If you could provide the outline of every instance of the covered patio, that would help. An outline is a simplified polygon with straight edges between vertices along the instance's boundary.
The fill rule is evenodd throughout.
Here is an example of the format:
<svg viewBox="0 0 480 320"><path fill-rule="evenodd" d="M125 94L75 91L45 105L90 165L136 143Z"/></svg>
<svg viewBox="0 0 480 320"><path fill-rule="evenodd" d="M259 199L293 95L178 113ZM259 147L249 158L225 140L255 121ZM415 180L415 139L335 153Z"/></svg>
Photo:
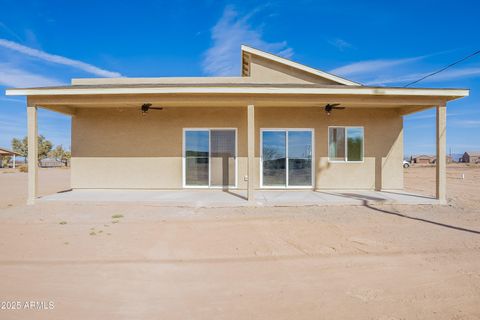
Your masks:
<svg viewBox="0 0 480 320"><path fill-rule="evenodd" d="M381 202L393 201L419 203L433 200L401 193L403 182L403 116L432 108L436 109L436 203L446 204L446 110L448 102L469 95L469 90L458 89L379 87L367 86L246 46L242 46L242 77L73 79L70 86L8 89L6 95L27 96L28 163L35 165L38 153L38 107L72 116L72 192L54 195L47 199L121 199L184 204L188 196L193 203L270 204L287 203L311 204ZM34 204L38 195L38 167L30 164L28 175L28 204ZM213 142L219 152L212 152L212 132L219 129L231 131ZM225 186L234 191L225 192L210 189ZM360 192L349 192L345 190L364 190ZM394 194L384 190L397 190ZM334 193L326 190L343 190Z"/></svg>
<svg viewBox="0 0 480 320"><path fill-rule="evenodd" d="M198 91L197 87L191 92L171 98L171 88L141 87L125 89L126 95L117 95L117 91L105 94L106 88L92 89L74 87L73 92L63 95L67 88L55 89L36 89L14 91L16 95L28 95L28 130L29 146L29 163L35 163L38 151L36 146L38 132L37 109L41 107L75 117L78 110L82 109L87 110L116 107L120 110L136 108L144 101L151 101L167 108L171 107L180 110L186 105L201 108L230 103L231 108L246 108L246 135L247 149L245 182L247 186L236 191L241 197L226 193L212 191L210 195L217 199L211 202L243 204L247 200L255 204L259 201L264 204L275 203L279 201L319 204L343 202L357 204L364 201L365 196L376 198L383 202L394 200L404 200L409 203L433 203L446 204L446 193L446 101L468 94L468 91L427 89L368 88L364 87L342 88L316 88L304 95L280 93L282 100L278 100L277 94L271 94L273 88L264 89L254 88L254 99L235 95L226 88L220 89L229 93L217 95L216 88L208 87L203 88L209 95L195 95L194 100L189 94ZM322 187L317 184L308 192L299 193L292 190L268 193L255 187L258 182L256 146L255 127L257 110L265 108L270 109L274 106L280 108L287 106L318 108L329 101L339 102L351 110L388 109L396 109L401 116L436 107L436 197L436 201L415 196L406 196L400 193L392 199L392 194L386 193L382 184L383 166L385 158L375 159L375 187L370 191L365 190L358 193L359 197L343 195L346 191L332 195L328 191L322 192ZM120 190L115 191L83 190L73 190L73 192L44 198L45 200L76 199L93 199L97 196L106 200L124 193L136 201L142 199L156 201L162 199L168 203L174 203L177 196L188 194L200 203L204 195L200 190L185 190L177 192L167 191ZM37 198L38 190L38 170L35 165L29 169L28 203L33 204ZM317 161L314 168L317 173L322 171L321 161ZM287 200L280 200L278 195ZM295 88L300 91L305 88ZM150 95L144 95L147 90Z"/></svg>
<svg viewBox="0 0 480 320"><path fill-rule="evenodd" d="M232 207L255 206L263 207L286 206L313 206L336 205L362 205L383 204L428 205L439 204L439 200L430 197L397 191L334 190L328 191L294 190L267 190L254 192L254 200L247 201L247 192L239 190L182 190L174 191L152 190L119 190L97 189L77 189L57 193L39 198L38 202L100 203L105 204L119 203L146 204L158 206L195 207Z"/></svg>

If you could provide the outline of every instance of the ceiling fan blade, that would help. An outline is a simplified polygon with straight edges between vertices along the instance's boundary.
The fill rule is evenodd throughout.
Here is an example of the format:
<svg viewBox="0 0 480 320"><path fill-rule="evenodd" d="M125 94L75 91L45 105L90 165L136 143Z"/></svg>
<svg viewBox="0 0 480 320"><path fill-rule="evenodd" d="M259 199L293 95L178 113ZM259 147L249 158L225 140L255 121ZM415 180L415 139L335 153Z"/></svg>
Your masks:
<svg viewBox="0 0 480 320"><path fill-rule="evenodd" d="M347 107L343 107L334 106L332 107L333 109L342 110L346 108Z"/></svg>
<svg viewBox="0 0 480 320"><path fill-rule="evenodd" d="M162 110L163 110L163 107L151 107L148 109Z"/></svg>
<svg viewBox="0 0 480 320"><path fill-rule="evenodd" d="M332 107L335 107L340 105L340 103L336 103L332 104L328 104Z"/></svg>

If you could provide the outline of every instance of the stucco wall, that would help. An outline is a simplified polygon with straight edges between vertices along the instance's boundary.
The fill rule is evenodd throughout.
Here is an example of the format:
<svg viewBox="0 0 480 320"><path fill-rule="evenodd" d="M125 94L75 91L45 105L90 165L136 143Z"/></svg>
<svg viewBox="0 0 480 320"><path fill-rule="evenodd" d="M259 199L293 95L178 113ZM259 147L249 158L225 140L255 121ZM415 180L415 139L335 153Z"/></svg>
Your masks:
<svg viewBox="0 0 480 320"><path fill-rule="evenodd" d="M143 117L138 110L126 109L91 109L79 109L72 121L72 188L143 188L182 189L182 162L183 128L229 127L238 129L238 187L242 189L246 188L247 156L246 108L167 108L162 111L151 111ZM356 109L336 110L328 117L321 108L255 108L256 156L256 175L253 179L257 188L259 183L260 128L313 128L315 132L315 162L316 172L315 187L321 189L372 189L376 188L399 189L403 188L403 120L394 109ZM327 134L329 125L365 126L365 157L363 163L329 163L327 152Z"/></svg>
<svg viewBox="0 0 480 320"><path fill-rule="evenodd" d="M332 85L339 85L338 83L319 76L313 75L304 71L270 60L269 60L252 54L250 64L250 77L253 81L271 83L310 83Z"/></svg>

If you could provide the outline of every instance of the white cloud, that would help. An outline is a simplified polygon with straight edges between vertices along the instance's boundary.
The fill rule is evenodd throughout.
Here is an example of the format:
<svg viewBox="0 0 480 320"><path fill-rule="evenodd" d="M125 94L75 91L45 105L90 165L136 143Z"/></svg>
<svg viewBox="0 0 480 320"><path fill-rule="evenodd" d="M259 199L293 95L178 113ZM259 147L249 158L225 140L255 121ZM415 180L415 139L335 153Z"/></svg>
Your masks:
<svg viewBox="0 0 480 320"><path fill-rule="evenodd" d="M394 83L398 83L405 84L419 79L426 75L427 73L421 74L423 73L410 73L412 74L394 76L396 75L386 75L380 76L373 78L364 81L364 84L369 85L385 85Z"/></svg>
<svg viewBox="0 0 480 320"><path fill-rule="evenodd" d="M452 125L459 127L477 128L478 126L480 129L480 120L455 120L457 121L452 121Z"/></svg>
<svg viewBox="0 0 480 320"><path fill-rule="evenodd" d="M449 52L445 51L432 54L408 58L396 59L381 59L356 62L331 70L331 73L346 77L353 77L354 79L367 85L376 85L405 84L417 80L429 74L433 71L438 70L439 68L426 72L418 72L419 68L423 66L416 63L429 57ZM462 68L457 66L425 79L423 82L438 82L480 76L480 67L466 67Z"/></svg>
<svg viewBox="0 0 480 320"><path fill-rule="evenodd" d="M337 48L338 50L343 51L347 49L354 48L354 46L350 43L342 39L338 38L332 40L330 40L329 43Z"/></svg>
<svg viewBox="0 0 480 320"><path fill-rule="evenodd" d="M405 119L408 120L419 120L430 119L434 119L436 118L436 114L429 110L429 114L421 114L407 115ZM466 113L456 113L448 112L447 110L447 117L453 117L466 115Z"/></svg>
<svg viewBox="0 0 480 320"><path fill-rule="evenodd" d="M37 74L24 70L13 65L7 63L3 64L0 64L0 84L9 87L24 87L47 86L54 86L60 85L64 84L56 79L50 77Z"/></svg>
<svg viewBox="0 0 480 320"><path fill-rule="evenodd" d="M6 25L4 23L0 22L0 29L2 29L7 33L12 36L16 38L17 40L22 41L22 40L19 35L12 30Z"/></svg>
<svg viewBox="0 0 480 320"><path fill-rule="evenodd" d="M0 95L0 101L5 101L19 103L25 104L25 99L19 99L11 98L1 97Z"/></svg>
<svg viewBox="0 0 480 320"><path fill-rule="evenodd" d="M288 46L286 41L271 43L262 39L262 32L251 25L249 21L253 13L242 17L240 17L237 11L232 6L227 6L222 16L211 31L211 36L213 44L205 53L202 65L204 73L208 75L225 76L229 76L239 74L240 70L240 46L244 44L289 58L293 55L293 50Z"/></svg>
<svg viewBox="0 0 480 320"><path fill-rule="evenodd" d="M411 63L422 59L425 56L421 56L417 57L400 59L383 59L362 61L353 63L332 70L329 72L343 76L370 76L375 73L379 71L387 70L401 65Z"/></svg>
<svg viewBox="0 0 480 320"><path fill-rule="evenodd" d="M105 70L81 61L75 60L61 56L52 54L36 49L32 48L19 44L15 42L4 39L0 39L0 46L23 54L29 56L45 61L62 65L66 65L98 76L105 77L121 77L121 73Z"/></svg>
<svg viewBox="0 0 480 320"><path fill-rule="evenodd" d="M480 67L475 67L457 68L453 67L453 68L445 71L441 73L435 75L430 78L428 78L428 81L443 81L456 79L461 78L465 78L479 76L480 74Z"/></svg>
<svg viewBox="0 0 480 320"><path fill-rule="evenodd" d="M480 67L467 67L465 68L461 68L446 70L438 74L436 74L422 81L423 82L434 82L447 81L480 76ZM366 81L365 84L370 85L383 85L393 83L405 83L417 80L431 73L430 71L425 73L412 73L407 75L379 77Z"/></svg>

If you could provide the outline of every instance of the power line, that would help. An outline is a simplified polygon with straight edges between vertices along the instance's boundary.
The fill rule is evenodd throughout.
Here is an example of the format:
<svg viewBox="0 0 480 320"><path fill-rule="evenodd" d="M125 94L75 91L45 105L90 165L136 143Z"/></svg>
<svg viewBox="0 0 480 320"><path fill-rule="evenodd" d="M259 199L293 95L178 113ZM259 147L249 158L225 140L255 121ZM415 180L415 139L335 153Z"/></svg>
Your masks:
<svg viewBox="0 0 480 320"><path fill-rule="evenodd" d="M402 87L407 87L411 85L419 82L427 78L437 74L451 67L468 59L480 53L480 50L477 51L455 62L450 64L439 70L429 74L419 79L405 85Z"/></svg>

